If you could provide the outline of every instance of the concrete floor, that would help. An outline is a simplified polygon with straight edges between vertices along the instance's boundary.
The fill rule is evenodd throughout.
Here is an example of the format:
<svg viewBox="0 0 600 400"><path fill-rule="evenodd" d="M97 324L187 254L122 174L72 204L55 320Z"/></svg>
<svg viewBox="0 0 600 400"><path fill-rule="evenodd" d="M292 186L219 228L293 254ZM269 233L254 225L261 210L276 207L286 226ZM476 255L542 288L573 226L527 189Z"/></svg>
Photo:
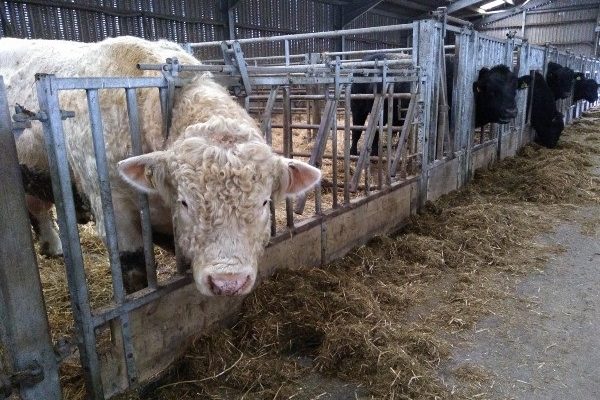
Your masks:
<svg viewBox="0 0 600 400"><path fill-rule="evenodd" d="M506 300L511 303L502 314L482 320L467 340L470 344L459 349L452 357L454 366L464 363L481 366L491 377L482 387L476 398L485 399L600 399L600 230L591 235L582 233L582 226L575 222L566 222L557 227L555 233L540 238L541 242L561 245L566 251L551 258L542 272L528 276L516 286L519 299ZM588 218L600 215L600 208L580 210L581 216Z"/></svg>

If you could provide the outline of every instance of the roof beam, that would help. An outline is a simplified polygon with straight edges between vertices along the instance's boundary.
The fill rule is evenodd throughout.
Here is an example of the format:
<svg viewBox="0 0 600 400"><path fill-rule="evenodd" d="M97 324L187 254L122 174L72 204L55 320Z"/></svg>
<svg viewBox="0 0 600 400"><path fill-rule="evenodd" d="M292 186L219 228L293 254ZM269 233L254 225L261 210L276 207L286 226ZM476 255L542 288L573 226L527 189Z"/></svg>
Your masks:
<svg viewBox="0 0 600 400"><path fill-rule="evenodd" d="M460 10L466 8L470 7L476 4L481 2L483 0L459 0L447 6L447 13L449 14Z"/></svg>
<svg viewBox="0 0 600 400"><path fill-rule="evenodd" d="M526 11L552 3L555 0L532 0L523 5L514 7L508 10L497 13L495 13L485 17L475 24L477 28L478 28L493 22L499 21L520 13Z"/></svg>
<svg viewBox="0 0 600 400"><path fill-rule="evenodd" d="M365 13L369 11L384 1L382 0L370 0L366 1L358 0L353 0L351 3L345 6L342 6L342 16L341 27L345 27Z"/></svg>

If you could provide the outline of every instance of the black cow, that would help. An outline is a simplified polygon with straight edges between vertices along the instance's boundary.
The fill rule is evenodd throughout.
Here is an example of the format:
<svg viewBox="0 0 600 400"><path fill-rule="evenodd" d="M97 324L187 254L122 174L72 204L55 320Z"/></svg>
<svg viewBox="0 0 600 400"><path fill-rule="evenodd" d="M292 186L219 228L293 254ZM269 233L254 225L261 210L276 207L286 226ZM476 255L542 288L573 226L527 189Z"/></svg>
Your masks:
<svg viewBox="0 0 600 400"><path fill-rule="evenodd" d="M563 116L557 109L554 95L552 89L546 81L541 73L537 72L534 75L534 80L531 107L531 124L536 132L535 142L547 148L554 148L557 144L564 127ZM520 79L520 84L524 82L528 77Z"/></svg>
<svg viewBox="0 0 600 400"><path fill-rule="evenodd" d="M573 104L580 100L585 100L591 103L598 101L598 83L593 79L585 78L585 74L578 72L580 73L575 73L575 80L574 89Z"/></svg>
<svg viewBox="0 0 600 400"><path fill-rule="evenodd" d="M518 77L505 65L497 65L491 69L485 68L481 68L477 81L473 83L473 89L475 94L476 114L475 118L476 122L476 127L480 127L486 124L491 123L507 124L512 119L516 117L518 111L516 101L516 95L518 87Z"/></svg>
<svg viewBox="0 0 600 400"><path fill-rule="evenodd" d="M473 85L476 108L476 126L480 127L488 123L495 123L506 124L517 115L516 95L518 80L516 75L505 65L498 65L490 69L484 67L479 73L477 81ZM364 125L373 103L373 99L352 99L351 105L353 120L353 125ZM454 56L446 56L446 78L449 106L452 106L452 97L454 68ZM381 84L353 84L351 90L353 94L361 93L370 94L376 89L381 92ZM352 146L349 152L354 155L358 154L358 142L362 134L362 130L357 129L352 131ZM363 61L383 60L392 58L389 54L379 53L365 57ZM371 155L378 155L378 133L376 131L372 148ZM393 125L399 125L399 117L395 103L394 106ZM408 84L399 87L397 92L406 92L410 89ZM384 105L384 122L387 121L387 105Z"/></svg>
<svg viewBox="0 0 600 400"><path fill-rule="evenodd" d="M573 70L567 67L564 67L559 64L551 62L548 65L546 77L547 84L550 88L555 99L566 99L571 95L573 88L575 78L575 74Z"/></svg>
<svg viewBox="0 0 600 400"><path fill-rule="evenodd" d="M373 99L351 99L352 125L364 126L373 105ZM374 92L381 93L382 87L382 83L356 83L351 86L351 94L373 94ZM399 59L399 55L393 54L378 53L365 56L361 61L379 61ZM362 134L362 129L352 129L352 143L350 151L350 155L358 155L358 142ZM400 126L400 116L398 110L398 99L393 99L393 113L392 120L394 126ZM410 83L400 83L395 85L395 93L405 93L410 91ZM371 155L378 155L379 134L376 130L371 150ZM386 124L388 119L388 104L386 99L383 108L383 123Z"/></svg>

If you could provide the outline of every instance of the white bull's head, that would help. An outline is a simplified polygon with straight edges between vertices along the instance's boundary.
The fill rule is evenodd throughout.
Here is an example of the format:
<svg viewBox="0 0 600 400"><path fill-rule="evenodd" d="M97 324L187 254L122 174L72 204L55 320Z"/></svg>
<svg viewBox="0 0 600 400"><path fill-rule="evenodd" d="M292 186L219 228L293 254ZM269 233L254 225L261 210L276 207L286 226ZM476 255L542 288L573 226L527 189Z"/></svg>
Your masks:
<svg viewBox="0 0 600 400"><path fill-rule="evenodd" d="M206 295L241 295L249 293L255 284L258 260L269 238L270 218L269 205L271 197L278 200L305 192L319 183L321 172L306 163L277 156L263 140L254 126L247 126L236 121L214 116L207 122L189 126L183 135L169 149L129 158L120 162L118 168L123 179L138 190L147 193L159 194L165 203L170 205L177 232L176 239L179 247L192 266L194 279L199 291Z"/></svg>

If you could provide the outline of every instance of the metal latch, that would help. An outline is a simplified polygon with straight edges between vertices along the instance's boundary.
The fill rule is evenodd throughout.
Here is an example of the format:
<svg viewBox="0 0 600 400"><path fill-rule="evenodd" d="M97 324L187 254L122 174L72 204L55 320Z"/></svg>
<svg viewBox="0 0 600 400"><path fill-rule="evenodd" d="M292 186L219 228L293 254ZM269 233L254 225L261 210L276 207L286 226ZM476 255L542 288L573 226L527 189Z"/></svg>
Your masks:
<svg viewBox="0 0 600 400"><path fill-rule="evenodd" d="M5 374L0 371L0 398L3 399L7 398L11 395L14 388L32 386L44 380L44 375L43 370L38 362L34 360L27 367L12 374Z"/></svg>
<svg viewBox="0 0 600 400"><path fill-rule="evenodd" d="M30 110L29 110L17 103L15 106L15 112L12 118L14 122L12 123L12 127L15 138L17 138L23 133L24 129L31 128L31 121L34 120L42 121L46 121L48 118L45 112L41 111L36 113ZM75 112L71 111L60 110L61 118L63 120L75 117Z"/></svg>

